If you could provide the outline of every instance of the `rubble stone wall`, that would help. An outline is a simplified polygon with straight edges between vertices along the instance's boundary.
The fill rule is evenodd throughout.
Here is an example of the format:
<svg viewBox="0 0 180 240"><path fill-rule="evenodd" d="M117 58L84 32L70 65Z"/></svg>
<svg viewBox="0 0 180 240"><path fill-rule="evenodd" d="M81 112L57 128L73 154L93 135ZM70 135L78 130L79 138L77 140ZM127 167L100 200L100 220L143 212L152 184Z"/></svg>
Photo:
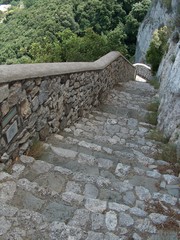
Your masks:
<svg viewBox="0 0 180 240"><path fill-rule="evenodd" d="M148 81L150 81L152 79L152 75L151 68L148 66L144 64L138 63L132 65L136 68L136 74Z"/></svg>
<svg viewBox="0 0 180 240"><path fill-rule="evenodd" d="M26 64L18 65L0 66L0 155L1 162L5 162L8 155L13 158L23 153L31 146L32 142L35 137L45 140L48 135L59 131L74 122L86 112L90 112L91 109L99 103L101 97L109 91L117 82L134 80L135 74L135 69L119 52L111 52L98 60L90 63L58 63L36 64Z"/></svg>

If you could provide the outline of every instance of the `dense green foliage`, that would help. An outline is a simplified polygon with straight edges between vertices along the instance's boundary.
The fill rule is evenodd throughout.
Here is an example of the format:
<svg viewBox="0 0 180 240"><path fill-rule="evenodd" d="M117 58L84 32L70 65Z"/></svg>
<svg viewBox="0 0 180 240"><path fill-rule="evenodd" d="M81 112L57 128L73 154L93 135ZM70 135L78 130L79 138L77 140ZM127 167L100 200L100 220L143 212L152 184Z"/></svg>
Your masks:
<svg viewBox="0 0 180 240"><path fill-rule="evenodd" d="M77 61L91 61L96 59L110 51L115 50L120 51L128 57L133 56L135 49L136 37L139 25L143 19L149 7L151 0L71 0L25 0L21 1L15 0L0 0L0 3L13 3L13 7L4 15L0 14L2 21L0 24L0 64L24 63L37 62Z"/></svg>
<svg viewBox="0 0 180 240"><path fill-rule="evenodd" d="M147 62L151 64L152 68L152 70L155 74L157 72L158 68L163 56L167 50L168 48L167 40L168 40L169 35L169 31L167 27L168 26L165 26L161 28L154 31L153 37L147 52L146 57Z"/></svg>

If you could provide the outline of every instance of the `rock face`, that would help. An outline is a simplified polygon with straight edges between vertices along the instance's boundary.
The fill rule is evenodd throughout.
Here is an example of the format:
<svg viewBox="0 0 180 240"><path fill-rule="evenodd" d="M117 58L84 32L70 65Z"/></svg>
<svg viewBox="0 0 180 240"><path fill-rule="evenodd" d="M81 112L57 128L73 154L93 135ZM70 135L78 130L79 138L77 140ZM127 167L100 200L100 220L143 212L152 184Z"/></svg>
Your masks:
<svg viewBox="0 0 180 240"><path fill-rule="evenodd" d="M172 21L177 15L178 4L179 0L172 0L171 3L171 10L168 10L166 6L162 2L162 0L154 0L150 9L140 27L138 32L136 49L135 58L135 63L139 62L141 63L145 62L145 57L146 53L151 41L153 33L155 30L164 25L168 25L173 22Z"/></svg>
<svg viewBox="0 0 180 240"><path fill-rule="evenodd" d="M135 55L136 62L145 62L145 55L151 41L154 30L164 25L168 26L171 32L168 42L169 46L168 50L161 62L157 74L157 76L160 82L160 88L159 92L160 102L158 122L158 128L164 132L165 136L170 138L170 139L178 144L180 143L180 128L179 130L180 122L180 59L179 36L179 12L178 14L179 4L180 4L178 0L171 0L171 6L167 7L161 0L157 0L153 2L153 3L151 8L141 26L140 26L137 40L136 57Z"/></svg>
<svg viewBox="0 0 180 240"><path fill-rule="evenodd" d="M160 130L164 130L163 131L167 137L171 137L171 140L179 142L180 140L180 51L179 44L176 44L172 42L170 44L169 50L165 57L163 59L161 63L158 71L158 75L161 82L160 89L159 93L161 102L160 103L158 122L158 126Z"/></svg>

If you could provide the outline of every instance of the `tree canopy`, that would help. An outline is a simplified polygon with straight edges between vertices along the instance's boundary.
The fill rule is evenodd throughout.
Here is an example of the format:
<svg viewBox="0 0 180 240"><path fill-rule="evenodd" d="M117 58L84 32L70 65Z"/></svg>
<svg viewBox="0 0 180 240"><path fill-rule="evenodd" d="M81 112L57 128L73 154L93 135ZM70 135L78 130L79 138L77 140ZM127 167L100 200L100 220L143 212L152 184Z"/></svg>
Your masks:
<svg viewBox="0 0 180 240"><path fill-rule="evenodd" d="M0 13L0 64L24 63L37 62L77 61L92 61L112 50L116 50L120 51L128 57L130 57L134 54L137 31L140 23L143 19L152 0L83 0L31 0L0 0L0 4L12 4L11 9L6 13Z"/></svg>

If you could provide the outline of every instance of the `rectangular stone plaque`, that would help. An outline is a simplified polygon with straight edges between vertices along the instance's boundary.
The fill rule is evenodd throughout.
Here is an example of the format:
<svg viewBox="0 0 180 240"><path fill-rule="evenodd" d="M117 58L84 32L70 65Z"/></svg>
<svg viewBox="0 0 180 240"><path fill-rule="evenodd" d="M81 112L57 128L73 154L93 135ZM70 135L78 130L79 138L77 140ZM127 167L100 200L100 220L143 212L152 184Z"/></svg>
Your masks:
<svg viewBox="0 0 180 240"><path fill-rule="evenodd" d="M2 128L4 128L10 121L17 113L17 108L15 107L14 106L4 118L3 117L2 124Z"/></svg>
<svg viewBox="0 0 180 240"><path fill-rule="evenodd" d="M15 122L8 128L6 132L7 142L10 143L11 141L18 132L18 130L17 121L13 121Z"/></svg>

